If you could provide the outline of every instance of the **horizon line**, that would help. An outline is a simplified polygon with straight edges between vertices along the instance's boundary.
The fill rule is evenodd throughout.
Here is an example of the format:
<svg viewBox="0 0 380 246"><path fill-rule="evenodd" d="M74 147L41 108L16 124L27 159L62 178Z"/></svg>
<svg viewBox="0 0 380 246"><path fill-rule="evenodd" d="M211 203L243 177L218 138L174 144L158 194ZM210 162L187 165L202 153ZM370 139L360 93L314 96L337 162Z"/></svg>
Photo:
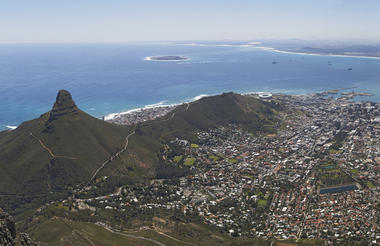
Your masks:
<svg viewBox="0 0 380 246"><path fill-rule="evenodd" d="M189 39L167 40L145 40L123 41L104 41L106 42L98 41L88 41L80 42L82 41L75 42L77 41L71 42L57 42L53 41L41 42L31 42L27 41L25 42L0 42L0 45L32 45L37 44L35 45L54 44L121 44L142 43L154 43L177 42L229 42L227 41L236 42L241 42L264 41L303 41L308 42L312 41L329 42L379 42L380 45L380 39L364 39L360 38L328 39L324 39L292 38L286 38L282 39L276 38L269 38L247 39L236 39L230 38L232 39Z"/></svg>

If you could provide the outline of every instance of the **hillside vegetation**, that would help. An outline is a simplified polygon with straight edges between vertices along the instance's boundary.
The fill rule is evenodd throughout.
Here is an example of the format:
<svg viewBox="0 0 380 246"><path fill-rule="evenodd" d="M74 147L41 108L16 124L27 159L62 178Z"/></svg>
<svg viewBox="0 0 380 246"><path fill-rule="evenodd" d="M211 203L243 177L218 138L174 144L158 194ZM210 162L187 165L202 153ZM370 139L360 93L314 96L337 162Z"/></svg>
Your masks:
<svg viewBox="0 0 380 246"><path fill-rule="evenodd" d="M97 119L78 109L67 91L60 91L52 110L33 120L22 123L18 128L13 131L2 132L0 136L0 193L2 197L0 206L14 214L18 206L31 203L37 199L49 199L45 196L56 196L66 192L70 189L82 185L89 180L94 171L98 167L114 153L120 150L125 142L125 138L131 130L126 127L111 124Z"/></svg>
<svg viewBox="0 0 380 246"><path fill-rule="evenodd" d="M131 137L130 145L127 150L122 156L133 170L140 168L145 169L144 174L151 177L169 177L176 174L186 174L186 169L179 169L172 166L168 167L159 159L158 154L163 144L176 138L190 140L196 143L195 131L200 130L204 130L227 124L237 124L254 134L275 132L276 123L278 123L277 112L282 109L280 105L274 103L262 101L252 97L231 93L226 93L221 95L203 98L197 101L187 104L182 104L166 116L154 120L142 123L136 126L136 134ZM124 166L116 167L111 165L103 170L102 175L110 175L114 174L121 175L128 173Z"/></svg>
<svg viewBox="0 0 380 246"><path fill-rule="evenodd" d="M209 97L187 104L182 104L166 116L134 126L127 127L108 123L93 117L77 108L68 91L60 90L52 110L31 121L24 122L15 131L0 132L0 195L5 199L1 199L0 206L14 214L22 211L32 204L42 204L52 199L66 196L88 183L95 171L100 170L95 178L107 176L107 182L99 192L109 192L122 184L140 182L159 176L170 177L173 173L177 173L173 168L167 169L159 159L159 151L165 143L177 137L196 141L194 131L207 129L230 123L237 124L255 134L262 132L273 132L277 123L276 115L281 106L253 98L232 93L227 93L217 96ZM119 152L121 153L101 168L103 163ZM122 152L128 134L130 137L126 151ZM180 173L186 173L184 168Z"/></svg>
<svg viewBox="0 0 380 246"><path fill-rule="evenodd" d="M261 245L269 245L270 243L263 240L250 238L234 238L222 233L216 232L205 226L192 223L179 223L169 222L165 224L166 229L156 227L152 228L146 226L132 230L116 231L116 230L92 223L72 221L60 218L53 218L45 221L31 230L32 237L41 242L51 245L95 245L99 246L136 245L146 246L155 245L178 246L193 245Z"/></svg>

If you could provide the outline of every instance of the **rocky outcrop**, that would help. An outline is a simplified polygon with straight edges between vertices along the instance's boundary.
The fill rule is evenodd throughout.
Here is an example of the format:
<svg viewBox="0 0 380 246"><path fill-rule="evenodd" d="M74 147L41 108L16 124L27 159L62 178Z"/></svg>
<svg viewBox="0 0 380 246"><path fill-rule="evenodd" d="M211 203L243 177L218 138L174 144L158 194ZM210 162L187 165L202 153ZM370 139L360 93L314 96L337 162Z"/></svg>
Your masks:
<svg viewBox="0 0 380 246"><path fill-rule="evenodd" d="M32 240L28 234L24 233L20 233L18 236L17 240L16 241L16 245L21 246L37 246L37 244Z"/></svg>
<svg viewBox="0 0 380 246"><path fill-rule="evenodd" d="M17 235L14 221L13 220L9 215L0 209L0 245L3 246L37 246L29 236L29 235L25 233L21 233Z"/></svg>
<svg viewBox="0 0 380 246"><path fill-rule="evenodd" d="M56 101L50 113L49 120L50 121L52 121L64 115L74 113L78 111L78 109L75 103L72 99L71 95L68 91L64 90L60 90L56 98Z"/></svg>
<svg viewBox="0 0 380 246"><path fill-rule="evenodd" d="M5 246L11 246L15 245L16 233L15 224L9 215L4 212L0 209L0 245Z"/></svg>

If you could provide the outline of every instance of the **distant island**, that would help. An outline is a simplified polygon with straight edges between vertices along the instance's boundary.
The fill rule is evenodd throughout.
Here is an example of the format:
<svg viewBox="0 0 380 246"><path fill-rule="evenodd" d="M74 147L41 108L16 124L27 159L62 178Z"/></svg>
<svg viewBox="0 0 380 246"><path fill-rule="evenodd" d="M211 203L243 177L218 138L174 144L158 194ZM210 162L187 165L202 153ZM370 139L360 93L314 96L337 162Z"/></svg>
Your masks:
<svg viewBox="0 0 380 246"><path fill-rule="evenodd" d="M146 57L145 60L149 60L162 61L175 61L184 60L188 60L188 58L180 56L149 56L151 57Z"/></svg>

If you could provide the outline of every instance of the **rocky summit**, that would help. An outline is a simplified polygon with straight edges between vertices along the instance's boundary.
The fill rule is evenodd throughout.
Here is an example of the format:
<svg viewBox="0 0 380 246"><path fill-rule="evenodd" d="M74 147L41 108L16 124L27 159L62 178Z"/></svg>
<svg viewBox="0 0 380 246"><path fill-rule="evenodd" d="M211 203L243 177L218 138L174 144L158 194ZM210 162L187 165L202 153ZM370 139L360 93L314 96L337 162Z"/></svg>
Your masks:
<svg viewBox="0 0 380 246"><path fill-rule="evenodd" d="M63 115L74 113L78 111L78 109L75 103L72 98L71 94L68 91L64 90L60 90L57 95L56 100L50 114L49 120L51 121L54 120Z"/></svg>

